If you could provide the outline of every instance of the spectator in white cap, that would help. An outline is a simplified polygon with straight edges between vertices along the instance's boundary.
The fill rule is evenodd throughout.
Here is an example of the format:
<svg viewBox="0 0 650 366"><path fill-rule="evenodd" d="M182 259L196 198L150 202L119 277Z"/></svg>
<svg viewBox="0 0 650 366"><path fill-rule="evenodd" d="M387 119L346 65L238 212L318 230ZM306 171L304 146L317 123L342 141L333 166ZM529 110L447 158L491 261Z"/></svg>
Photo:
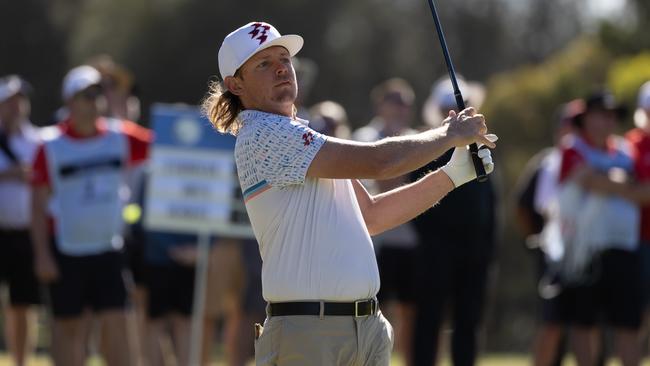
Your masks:
<svg viewBox="0 0 650 366"><path fill-rule="evenodd" d="M226 36L219 51L219 63L223 84L214 83L203 105L205 113L218 131L236 133L235 159L246 207L262 256L262 280L263 296L267 302L267 317L264 327L257 325L256 365L389 365L393 339L392 328L379 310L376 295L379 289L379 274L370 236L391 229L428 209L454 188L476 178L466 145L474 141L495 147L487 133L484 117L470 109L450 114L446 126L414 135L389 138L367 143L349 141L323 135L309 127L309 122L296 117L297 80L291 58L303 45L302 36L281 34L269 23L253 22L241 27ZM422 166L454 146L460 146L449 165L412 184L372 197L357 179L388 179L403 175ZM485 150L480 155L488 173L493 170L490 152Z"/></svg>
<svg viewBox="0 0 650 366"><path fill-rule="evenodd" d="M69 112L69 117L43 134L45 141L38 150L33 167L32 190L33 194L32 235L35 251L35 268L38 279L48 286L52 316L52 355L56 365L80 366L85 363L88 319L82 315L89 308L102 324L102 350L108 365L130 365L134 364L135 340L127 325L127 293L123 276L122 239L122 208L126 172L146 158L150 136L148 130L136 128L134 123L124 123L120 120L100 117L99 111L103 100L99 71L89 66L80 66L71 70L64 78L62 94Z"/></svg>
<svg viewBox="0 0 650 366"><path fill-rule="evenodd" d="M457 106L452 84L449 78L445 76L439 79L432 87L431 92L424 104L422 114L424 122L429 126L437 127L442 123L449 110L456 110ZM459 88L465 100L465 104L478 109L482 105L485 95L485 88L479 83L465 81L462 76L458 76L457 80Z"/></svg>
<svg viewBox="0 0 650 366"><path fill-rule="evenodd" d="M31 164L40 140L37 130L29 120L30 108L29 96L31 89L28 83L17 75L11 75L0 79L0 285L7 284L9 292L9 306L3 306L5 331L9 351L16 365L25 365L34 345L36 325L36 312L33 306L40 303L38 284L34 275L32 246L29 233L30 211L30 195L29 182L31 174Z"/></svg>
<svg viewBox="0 0 650 366"><path fill-rule="evenodd" d="M317 103L309 108L309 116L310 114L313 129L323 134L349 140L351 133L347 113L343 106L336 102L329 100L328 100Z"/></svg>

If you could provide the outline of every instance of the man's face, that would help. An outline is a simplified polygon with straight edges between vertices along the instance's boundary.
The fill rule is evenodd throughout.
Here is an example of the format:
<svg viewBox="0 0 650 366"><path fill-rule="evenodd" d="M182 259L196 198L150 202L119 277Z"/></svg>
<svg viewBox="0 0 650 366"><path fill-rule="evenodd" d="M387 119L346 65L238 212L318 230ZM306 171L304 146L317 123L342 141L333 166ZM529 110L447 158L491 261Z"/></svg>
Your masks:
<svg viewBox="0 0 650 366"><path fill-rule="evenodd" d="M614 111L597 109L586 113L584 117L584 129L588 137L597 145L604 145L606 142L608 137L615 132L617 121L617 116Z"/></svg>
<svg viewBox="0 0 650 366"><path fill-rule="evenodd" d="M74 95L68 102L68 106L72 115L78 118L84 119L93 120L99 116L100 110L104 108L106 101L101 89L98 85L94 85L87 88Z"/></svg>
<svg viewBox="0 0 650 366"><path fill-rule="evenodd" d="M386 97L379 105L377 111L378 115L382 117L385 122L398 129L407 127L412 114L412 104L406 101L399 95L395 94L395 95Z"/></svg>
<svg viewBox="0 0 650 366"><path fill-rule="evenodd" d="M0 103L0 121L17 122L24 119L28 118L31 111L31 106L28 98L19 93L15 95Z"/></svg>
<svg viewBox="0 0 650 366"><path fill-rule="evenodd" d="M259 52L240 67L239 76L227 79L226 83L229 90L240 97L245 108L258 110L290 116L293 110L293 106L297 96L297 86L296 77L289 52L282 46L274 46Z"/></svg>

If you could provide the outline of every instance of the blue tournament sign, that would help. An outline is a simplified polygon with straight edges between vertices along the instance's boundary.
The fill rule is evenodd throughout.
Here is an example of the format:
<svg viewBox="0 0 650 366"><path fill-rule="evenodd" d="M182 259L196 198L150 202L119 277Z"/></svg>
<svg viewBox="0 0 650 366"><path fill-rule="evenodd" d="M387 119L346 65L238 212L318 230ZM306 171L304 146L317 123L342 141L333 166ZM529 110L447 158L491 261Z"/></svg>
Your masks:
<svg viewBox="0 0 650 366"><path fill-rule="evenodd" d="M234 136L217 133L196 107L184 105L155 104L152 108L152 124L156 136L151 155L150 177L147 187L146 211L144 225L148 230L214 234L219 236L252 238L253 234L244 206L237 177L233 153L235 142Z"/></svg>

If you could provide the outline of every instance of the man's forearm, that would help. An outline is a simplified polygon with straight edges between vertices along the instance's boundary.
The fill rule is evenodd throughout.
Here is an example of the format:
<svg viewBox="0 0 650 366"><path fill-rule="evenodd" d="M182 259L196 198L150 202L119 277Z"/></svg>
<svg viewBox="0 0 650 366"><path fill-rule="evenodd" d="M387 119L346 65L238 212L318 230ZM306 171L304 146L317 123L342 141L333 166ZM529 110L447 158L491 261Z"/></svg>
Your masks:
<svg viewBox="0 0 650 366"><path fill-rule="evenodd" d="M18 175L17 175L14 167L8 169L0 171L0 181L18 181L19 179Z"/></svg>
<svg viewBox="0 0 650 366"><path fill-rule="evenodd" d="M631 186L626 194L626 198L632 201L641 205L646 205L650 204L650 183L639 183Z"/></svg>
<svg viewBox="0 0 650 366"><path fill-rule="evenodd" d="M45 188L38 187L33 190L32 205L31 234L34 250L34 254L38 256L41 255L50 254L49 237L47 218L46 209L45 210L47 200Z"/></svg>
<svg viewBox="0 0 650 366"><path fill-rule="evenodd" d="M393 228L413 219L433 206L441 200L447 194L454 189L454 185L450 178L441 170L439 170L428 174L418 181L392 190L375 196L373 196L364 213L364 217L368 230L372 236Z"/></svg>
<svg viewBox="0 0 650 366"><path fill-rule="evenodd" d="M386 168L383 172L383 179L394 178L406 174L419 168L438 158L446 152L454 147L453 141L447 136L445 127L442 127L415 135L388 138L378 141L375 145L381 160L387 161Z"/></svg>

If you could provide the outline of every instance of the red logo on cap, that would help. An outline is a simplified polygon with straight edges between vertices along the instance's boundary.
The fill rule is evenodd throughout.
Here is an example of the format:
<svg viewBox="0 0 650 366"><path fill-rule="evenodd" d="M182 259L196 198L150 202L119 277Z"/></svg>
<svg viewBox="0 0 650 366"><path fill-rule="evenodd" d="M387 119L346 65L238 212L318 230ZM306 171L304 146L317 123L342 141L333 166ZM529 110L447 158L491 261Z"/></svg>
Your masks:
<svg viewBox="0 0 650 366"><path fill-rule="evenodd" d="M259 40L260 45L265 42L267 38L267 34L266 32L270 29L270 25L269 25L262 23L255 23L251 26L254 28L248 33L251 34L251 38Z"/></svg>

